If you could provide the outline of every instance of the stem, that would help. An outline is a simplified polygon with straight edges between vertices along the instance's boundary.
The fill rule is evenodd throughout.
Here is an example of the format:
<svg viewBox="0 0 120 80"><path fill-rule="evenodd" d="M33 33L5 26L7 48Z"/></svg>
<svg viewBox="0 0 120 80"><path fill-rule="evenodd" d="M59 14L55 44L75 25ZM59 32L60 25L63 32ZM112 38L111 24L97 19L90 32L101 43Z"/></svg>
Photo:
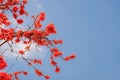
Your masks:
<svg viewBox="0 0 120 80"><path fill-rule="evenodd" d="M11 52L13 52L12 45L8 42L7 42L11 50Z"/></svg>
<svg viewBox="0 0 120 80"><path fill-rule="evenodd" d="M14 64L12 64L8 69L6 72L8 73L8 71L12 68Z"/></svg>
<svg viewBox="0 0 120 80"><path fill-rule="evenodd" d="M0 47L7 42L7 40L5 41L4 42L0 44Z"/></svg>
<svg viewBox="0 0 120 80"><path fill-rule="evenodd" d="M28 62L27 59L22 56L22 59L29 64L29 60ZM35 70L36 68L32 65L31 63L31 68L32 66Z"/></svg>

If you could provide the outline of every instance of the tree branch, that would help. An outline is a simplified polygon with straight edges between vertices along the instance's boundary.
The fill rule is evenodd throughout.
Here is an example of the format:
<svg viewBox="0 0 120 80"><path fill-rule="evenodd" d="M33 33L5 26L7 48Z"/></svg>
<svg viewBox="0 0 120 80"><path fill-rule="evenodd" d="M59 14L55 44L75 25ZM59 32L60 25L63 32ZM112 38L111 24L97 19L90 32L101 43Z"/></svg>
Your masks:
<svg viewBox="0 0 120 80"><path fill-rule="evenodd" d="M6 39L4 42L0 44L0 47L8 41Z"/></svg>

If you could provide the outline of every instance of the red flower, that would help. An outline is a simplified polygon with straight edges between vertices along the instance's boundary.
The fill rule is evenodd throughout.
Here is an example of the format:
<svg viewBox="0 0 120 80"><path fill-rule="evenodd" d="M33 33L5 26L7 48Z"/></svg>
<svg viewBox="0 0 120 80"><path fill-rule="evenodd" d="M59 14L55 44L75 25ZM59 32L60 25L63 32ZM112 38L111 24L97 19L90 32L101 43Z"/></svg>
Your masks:
<svg viewBox="0 0 120 80"><path fill-rule="evenodd" d="M25 71L17 71L16 73L15 71L13 75L15 76L15 80L20 80L18 76L18 75L23 74L26 76L28 73Z"/></svg>
<svg viewBox="0 0 120 80"><path fill-rule="evenodd" d="M23 41L24 44L28 44L28 41Z"/></svg>
<svg viewBox="0 0 120 80"><path fill-rule="evenodd" d="M56 66L57 64L58 63L53 60L51 60L51 65Z"/></svg>
<svg viewBox="0 0 120 80"><path fill-rule="evenodd" d="M27 14L27 13L24 8L24 5L21 5L20 8L19 14L21 15L26 14Z"/></svg>
<svg viewBox="0 0 120 80"><path fill-rule="evenodd" d="M17 23L20 24L24 23L23 22L23 19L17 19Z"/></svg>
<svg viewBox="0 0 120 80"><path fill-rule="evenodd" d="M14 13L13 16L16 20L17 16L18 18L18 14Z"/></svg>
<svg viewBox="0 0 120 80"><path fill-rule="evenodd" d="M6 21L5 24L5 26L9 26L11 23L8 21Z"/></svg>
<svg viewBox="0 0 120 80"><path fill-rule="evenodd" d="M4 0L0 0L0 4L4 2Z"/></svg>
<svg viewBox="0 0 120 80"><path fill-rule="evenodd" d="M45 75L45 79L50 79L50 76L49 75Z"/></svg>
<svg viewBox="0 0 120 80"><path fill-rule="evenodd" d="M34 24L35 28L41 28L42 26L42 25L39 20L36 20Z"/></svg>
<svg viewBox="0 0 120 80"><path fill-rule="evenodd" d="M20 41L20 39L18 38L14 41L17 43L21 42Z"/></svg>
<svg viewBox="0 0 120 80"><path fill-rule="evenodd" d="M58 67L56 67L55 72L59 73L60 72L60 68Z"/></svg>
<svg viewBox="0 0 120 80"><path fill-rule="evenodd" d="M40 70L36 69L35 68L35 73L39 76L43 76L42 72Z"/></svg>
<svg viewBox="0 0 120 80"><path fill-rule="evenodd" d="M0 25L5 24L7 26L9 26L10 23L6 15L6 14L0 12Z"/></svg>
<svg viewBox="0 0 120 80"><path fill-rule="evenodd" d="M66 61L70 60L70 56L68 56L63 59Z"/></svg>
<svg viewBox="0 0 120 80"><path fill-rule="evenodd" d="M42 22L45 18L45 12L41 12L39 16L39 17Z"/></svg>
<svg viewBox="0 0 120 80"><path fill-rule="evenodd" d="M51 48L51 50L49 51L54 52L58 52L60 51L56 48Z"/></svg>
<svg viewBox="0 0 120 80"><path fill-rule="evenodd" d="M5 72L0 72L0 80L12 80L12 76L8 74Z"/></svg>
<svg viewBox="0 0 120 80"><path fill-rule="evenodd" d="M23 0L23 4L27 4L28 0Z"/></svg>
<svg viewBox="0 0 120 80"><path fill-rule="evenodd" d="M59 40L59 43L62 44L63 44L63 40Z"/></svg>
<svg viewBox="0 0 120 80"><path fill-rule="evenodd" d="M24 52L23 50L19 50L19 54L22 54L23 56Z"/></svg>
<svg viewBox="0 0 120 80"><path fill-rule="evenodd" d="M49 24L46 28L46 32L49 34L56 34L56 30L54 24Z"/></svg>
<svg viewBox="0 0 120 80"><path fill-rule="evenodd" d="M61 52L55 52L54 51L53 56L56 57L62 56L63 53Z"/></svg>
<svg viewBox="0 0 120 80"><path fill-rule="evenodd" d="M75 54L71 54L70 57L72 59L73 59L77 56Z"/></svg>
<svg viewBox="0 0 120 80"><path fill-rule="evenodd" d="M62 44L63 42L63 40L53 40L53 42L55 45L58 44Z"/></svg>
<svg viewBox="0 0 120 80"><path fill-rule="evenodd" d="M0 70L5 69L3 68L7 67L7 64L1 55L0 57Z"/></svg>
<svg viewBox="0 0 120 80"><path fill-rule="evenodd" d="M77 56L75 54L71 54L71 55L64 58L65 61L67 61L75 58Z"/></svg>
<svg viewBox="0 0 120 80"><path fill-rule="evenodd" d="M35 64L42 64L42 60L32 59L34 60L30 60Z"/></svg>
<svg viewBox="0 0 120 80"><path fill-rule="evenodd" d="M57 57L62 56L63 53L56 48L51 48L51 52L52 52L54 57Z"/></svg>
<svg viewBox="0 0 120 80"><path fill-rule="evenodd" d="M58 40L57 40L53 40L53 42L55 45L60 43L59 42Z"/></svg>
<svg viewBox="0 0 120 80"><path fill-rule="evenodd" d="M12 9L13 12L17 12L18 9L20 9L16 6L15 5Z"/></svg>

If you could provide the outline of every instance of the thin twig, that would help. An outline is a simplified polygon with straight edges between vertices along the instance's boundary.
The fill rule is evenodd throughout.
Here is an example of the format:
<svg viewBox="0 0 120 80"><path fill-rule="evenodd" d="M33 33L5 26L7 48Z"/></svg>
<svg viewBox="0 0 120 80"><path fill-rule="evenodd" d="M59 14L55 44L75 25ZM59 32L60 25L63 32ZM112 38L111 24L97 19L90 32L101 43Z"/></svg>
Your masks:
<svg viewBox="0 0 120 80"><path fill-rule="evenodd" d="M27 61L27 59L22 56L22 59L29 64L31 62ZM37 69L32 65L31 63L31 67L35 69Z"/></svg>
<svg viewBox="0 0 120 80"><path fill-rule="evenodd" d="M6 72L8 73L8 71L12 68L14 64L12 64L8 69Z"/></svg>
<svg viewBox="0 0 120 80"><path fill-rule="evenodd" d="M11 50L12 53L13 51L12 45L8 42L7 42Z"/></svg>
<svg viewBox="0 0 120 80"><path fill-rule="evenodd" d="M6 39L4 42L0 44L0 47L8 41Z"/></svg>

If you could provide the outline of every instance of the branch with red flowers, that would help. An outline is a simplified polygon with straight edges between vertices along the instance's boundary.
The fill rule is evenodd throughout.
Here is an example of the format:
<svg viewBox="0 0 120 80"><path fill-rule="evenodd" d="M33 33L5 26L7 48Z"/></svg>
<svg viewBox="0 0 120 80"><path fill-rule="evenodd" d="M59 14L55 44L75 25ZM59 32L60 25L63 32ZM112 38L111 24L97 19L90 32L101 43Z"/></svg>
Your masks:
<svg viewBox="0 0 120 80"><path fill-rule="evenodd" d="M30 48L32 44L35 44L37 46L36 48L37 49L37 47L40 47L46 46L50 51L51 54L48 60L50 60L50 64L55 67L54 71L57 73L61 72L60 71L60 67L58 66L58 62L55 60L58 58L60 58L65 61L68 61L75 58L77 56L74 54L72 54L66 57L63 57L63 52L58 49L57 46L57 45L61 45L63 44L63 40L59 39L61 40L52 39L54 40L49 39L50 36L57 33L55 26L53 23L49 23L45 28L42 27L42 23L41 22L45 20L46 13L44 12L40 12L38 15L34 16L36 15L31 16L33 21L33 22L30 27L26 30L27 29L23 29L18 25L22 25L25 24L24 18L20 18L24 16L28 17L29 16L27 11L26 11L25 7L28 2L28 0L0 0L0 36L1 45L0 43L0 49L2 52L4 48L1 47L6 47L3 45L7 44L11 50L9 50L9 53L14 52L18 54L18 55L16 58L16 60L20 60L19 59L18 57L22 57L20 58L27 63L27 65L31 67L34 71L36 75L43 77L47 80L51 79L50 78L50 76L42 72L43 71L34 66L35 65L39 65L41 66L43 62L41 59L31 58L29 58L29 59L24 56L31 48ZM20 70L10 73L8 73L9 70L12 69L13 65L10 67L8 68L8 67L8 65L9 65L5 59L7 58L3 56L5 55L1 55L5 53L5 51L0 54L0 79L1 80L19 80L19 79L18 75L22 74L26 75L30 73L29 72L22 70L24 71L18 71ZM24 49L15 51L12 45L18 45L16 44L21 43L25 45ZM11 24L13 24L10 20L7 14L4 13L8 11L12 12L8 15L11 16L16 21L17 25L17 26L15 26L11 27ZM8 70L7 72L4 71L6 67Z"/></svg>

